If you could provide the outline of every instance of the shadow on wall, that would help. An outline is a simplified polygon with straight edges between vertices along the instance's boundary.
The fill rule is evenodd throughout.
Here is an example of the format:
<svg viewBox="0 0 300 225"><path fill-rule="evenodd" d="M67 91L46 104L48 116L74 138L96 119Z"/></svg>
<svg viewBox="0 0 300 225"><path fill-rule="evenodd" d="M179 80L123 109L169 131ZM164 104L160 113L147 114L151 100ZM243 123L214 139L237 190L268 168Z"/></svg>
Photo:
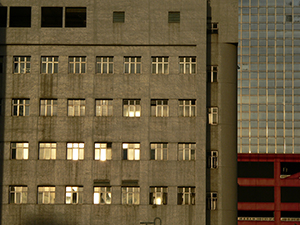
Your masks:
<svg viewBox="0 0 300 225"><path fill-rule="evenodd" d="M5 63L6 49L6 33L7 11L7 7L3 7L3 6L0 2L0 56L1 60L0 65L0 115L0 194L0 224L2 224L2 206L3 198L2 194L3 192L3 170L4 142L4 127L5 121L4 123L5 116L4 118L5 106L5 98L6 88L5 83L6 85L6 80L5 65L4 61Z"/></svg>

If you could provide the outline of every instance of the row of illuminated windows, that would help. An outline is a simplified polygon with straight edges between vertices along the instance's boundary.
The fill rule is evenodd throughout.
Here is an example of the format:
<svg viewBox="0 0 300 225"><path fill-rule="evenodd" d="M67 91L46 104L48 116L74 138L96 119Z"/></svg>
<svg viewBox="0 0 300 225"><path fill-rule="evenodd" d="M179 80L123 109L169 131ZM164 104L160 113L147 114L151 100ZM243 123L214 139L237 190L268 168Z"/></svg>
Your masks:
<svg viewBox="0 0 300 225"><path fill-rule="evenodd" d="M126 74L138 74L142 73L142 56L123 56L123 72ZM68 72L72 74L82 74L87 72L87 56L70 56L68 59ZM165 56L152 56L151 59L151 72L154 74L169 74L169 57ZM18 74L23 74L31 72L31 56L13 56L13 73ZM114 56L100 56L96 58L96 73L105 74L110 74L114 73ZM179 69L179 73L184 74L196 74L196 56L179 56L178 61ZM57 56L41 56L41 73L49 74L58 73L59 57ZM0 73L4 71L3 64L4 62L3 57L0 57Z"/></svg>
<svg viewBox="0 0 300 225"><path fill-rule="evenodd" d="M112 143L95 143L94 148L94 160L104 161L108 160L112 160ZM150 143L150 160L168 160L168 143ZM11 145L11 159L22 160L27 160L29 157L29 143L25 142L21 143L13 142ZM123 160L140 160L140 143L122 143L122 156ZM39 160L56 160L57 143L39 143ZM194 143L178 143L178 160L195 160L196 144ZM67 143L66 148L67 146L66 159L69 160L84 160L84 143Z"/></svg>
<svg viewBox="0 0 300 225"><path fill-rule="evenodd" d="M112 160L113 156L112 149L112 142L99 142L94 144L94 160L103 161ZM29 142L11 142L11 152L10 159L15 160L29 160ZM186 161L195 160L196 150L196 143L177 143L177 153L179 161ZM150 160L168 160L168 151L169 143L150 143ZM122 150L123 160L140 160L140 143L122 143ZM39 143L39 160L56 160L57 143ZM84 143L67 143L67 149L66 156L67 160L84 160ZM213 169L218 168L218 151L214 150L209 152L208 151L207 164L207 168Z"/></svg>
<svg viewBox="0 0 300 225"><path fill-rule="evenodd" d="M40 21L41 27L50 27L54 28L65 27L87 27L87 7L41 7L41 16ZM9 27L31 27L31 21L32 7L23 7L11 6L8 11L7 8L9 7L3 6L0 9L0 27L7 27L7 21L9 21ZM114 11L112 14L112 23L125 23L125 11ZM168 23L180 23L180 11L168 11ZM64 21L64 26L62 25Z"/></svg>
<svg viewBox="0 0 300 225"><path fill-rule="evenodd" d="M123 99L123 117L141 117L141 99ZM150 105L151 103L151 116L158 117L169 117L169 99L152 99ZM113 116L113 99L96 99L95 102L95 116ZM29 116L30 99L12 99L12 116ZM86 103L85 99L68 99L68 116L85 116ZM57 116L57 103L58 99L40 99L40 116ZM196 116L196 100L178 100L179 116L188 117L192 117Z"/></svg>
<svg viewBox="0 0 300 225"><path fill-rule="evenodd" d="M168 187L164 186L149 186L149 205L168 205ZM126 205L140 205L140 186L121 186L121 204ZM93 204L112 204L113 190L112 186L93 186ZM177 186L177 205L195 205L195 187L191 186ZM28 186L9 186L9 204L26 204L28 196ZM55 196L56 186L38 186L37 201L38 204L55 204L56 201ZM65 204L83 204L83 186L65 186ZM217 209L217 192L208 192L207 195L207 205L208 209L215 210Z"/></svg>

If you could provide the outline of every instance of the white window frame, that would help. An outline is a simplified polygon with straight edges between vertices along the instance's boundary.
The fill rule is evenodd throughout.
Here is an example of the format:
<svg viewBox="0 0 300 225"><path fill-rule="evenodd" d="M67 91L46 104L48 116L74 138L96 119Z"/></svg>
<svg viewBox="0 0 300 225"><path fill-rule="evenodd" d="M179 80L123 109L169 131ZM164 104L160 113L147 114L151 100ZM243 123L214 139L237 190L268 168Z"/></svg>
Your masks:
<svg viewBox="0 0 300 225"><path fill-rule="evenodd" d="M208 168L213 169L219 168L218 167L218 151L214 150L213 150L209 152L210 156L209 154L208 161Z"/></svg>
<svg viewBox="0 0 300 225"><path fill-rule="evenodd" d="M178 195L177 204L180 205L195 205L195 187L178 186Z"/></svg>
<svg viewBox="0 0 300 225"><path fill-rule="evenodd" d="M57 116L57 99L41 99L40 102L40 116Z"/></svg>
<svg viewBox="0 0 300 225"><path fill-rule="evenodd" d="M84 143L67 143L67 160L71 160L75 161L80 160L84 160Z"/></svg>
<svg viewBox="0 0 300 225"><path fill-rule="evenodd" d="M29 154L29 143L27 142L20 143L16 142L12 142L11 145L11 159L14 160L28 160Z"/></svg>
<svg viewBox="0 0 300 225"><path fill-rule="evenodd" d="M196 74L197 68L197 61L195 56L188 57L186 56L180 56L179 59L179 68L180 74Z"/></svg>
<svg viewBox="0 0 300 225"><path fill-rule="evenodd" d="M218 195L217 197L217 192L210 192L208 193L207 194L207 209L212 210L217 210L217 201Z"/></svg>
<svg viewBox="0 0 300 225"><path fill-rule="evenodd" d="M85 106L86 102L85 99L68 99L68 116L85 116Z"/></svg>
<svg viewBox="0 0 300 225"><path fill-rule="evenodd" d="M29 116L29 112L30 100L28 99L12 99L12 116Z"/></svg>
<svg viewBox="0 0 300 225"><path fill-rule="evenodd" d="M211 34L217 34L218 32L218 22L209 22L207 26L208 32Z"/></svg>
<svg viewBox="0 0 300 225"><path fill-rule="evenodd" d="M140 143L124 143L122 144L123 154L123 160L140 160Z"/></svg>
<svg viewBox="0 0 300 225"><path fill-rule="evenodd" d="M58 56L42 56L41 59L41 73L44 74L53 74L58 73Z"/></svg>
<svg viewBox="0 0 300 225"><path fill-rule="evenodd" d="M26 186L10 186L9 191L9 203L12 204L25 204L27 203L28 187Z"/></svg>
<svg viewBox="0 0 300 225"><path fill-rule="evenodd" d="M54 204L55 202L55 186L39 186L38 189L38 204Z"/></svg>
<svg viewBox="0 0 300 225"><path fill-rule="evenodd" d="M187 100L183 99L181 100L179 100L179 115L183 117L195 117L196 115L196 100L192 99Z"/></svg>
<svg viewBox="0 0 300 225"><path fill-rule="evenodd" d="M140 187L122 187L122 204L125 205L139 205L140 203Z"/></svg>
<svg viewBox="0 0 300 225"><path fill-rule="evenodd" d="M140 99L124 99L123 102L123 116L126 117L140 117L141 115L141 110Z"/></svg>
<svg viewBox="0 0 300 225"><path fill-rule="evenodd" d="M39 160L54 160L56 159L56 155L57 145L56 143L39 143Z"/></svg>
<svg viewBox="0 0 300 225"><path fill-rule="evenodd" d="M114 73L114 66L113 61L114 57L112 56L97 56L96 59L96 73L105 74L110 74Z"/></svg>
<svg viewBox="0 0 300 225"><path fill-rule="evenodd" d="M188 161L195 160L196 154L196 144L194 143L178 143L178 160L182 161Z"/></svg>
<svg viewBox="0 0 300 225"><path fill-rule="evenodd" d="M66 193L65 198L66 196L65 203L66 204L81 204L83 202L82 199L83 191L83 187L81 186L66 186Z"/></svg>
<svg viewBox="0 0 300 225"><path fill-rule="evenodd" d="M218 123L218 107L210 107L208 110L208 120L210 121L208 121L210 125L217 125Z"/></svg>
<svg viewBox="0 0 300 225"><path fill-rule="evenodd" d="M157 56L153 56L152 58L151 56L152 70L152 74L169 74L169 57Z"/></svg>
<svg viewBox="0 0 300 225"><path fill-rule="evenodd" d="M111 160L112 158L112 143L95 143L95 154L94 159L100 161L104 161Z"/></svg>
<svg viewBox="0 0 300 225"><path fill-rule="evenodd" d="M141 56L134 56L132 57L124 56L124 73L127 74L140 74L141 72L141 65L142 67L141 60Z"/></svg>
<svg viewBox="0 0 300 225"><path fill-rule="evenodd" d="M107 116L113 116L113 100L111 99L98 99L94 102L96 102L96 116L106 117Z"/></svg>
<svg viewBox="0 0 300 225"><path fill-rule="evenodd" d="M111 187L107 186L95 186L94 189L93 200L93 204L101 204L99 205L111 204L111 200L112 196Z"/></svg>
<svg viewBox="0 0 300 225"><path fill-rule="evenodd" d="M30 64L31 58L30 56L15 56L13 57L14 59L14 74L23 74L30 73L31 67L31 62Z"/></svg>
<svg viewBox="0 0 300 225"><path fill-rule="evenodd" d="M159 99L161 100L152 99L151 102L151 116L158 117L168 117L169 115L169 110L168 99Z"/></svg>
<svg viewBox="0 0 300 225"><path fill-rule="evenodd" d="M150 187L150 191L149 202L150 205L167 205L168 195L168 187Z"/></svg>
<svg viewBox="0 0 300 225"><path fill-rule="evenodd" d="M167 160L168 158L168 143L151 143L150 146L150 160Z"/></svg>
<svg viewBox="0 0 300 225"><path fill-rule="evenodd" d="M72 74L82 74L86 73L86 56L69 56L69 73Z"/></svg>
<svg viewBox="0 0 300 225"><path fill-rule="evenodd" d="M217 82L218 76L218 66L214 65L210 65L212 66L209 66L208 71L208 77L209 81L207 82L213 83Z"/></svg>

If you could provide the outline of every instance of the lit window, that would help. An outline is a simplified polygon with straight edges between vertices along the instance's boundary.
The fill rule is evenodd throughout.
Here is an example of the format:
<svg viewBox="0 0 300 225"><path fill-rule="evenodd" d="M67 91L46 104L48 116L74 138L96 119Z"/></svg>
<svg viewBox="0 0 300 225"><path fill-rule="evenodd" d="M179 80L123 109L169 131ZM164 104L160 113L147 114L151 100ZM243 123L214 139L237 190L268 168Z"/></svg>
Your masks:
<svg viewBox="0 0 300 225"><path fill-rule="evenodd" d="M95 143L95 160L105 161L107 160L111 160L112 158L112 143Z"/></svg>
<svg viewBox="0 0 300 225"><path fill-rule="evenodd" d="M210 154L208 158L208 168L209 168L213 169L218 168L218 151L211 151L207 154Z"/></svg>
<svg viewBox="0 0 300 225"><path fill-rule="evenodd" d="M58 73L58 57L41 57L42 61L41 69L41 73L45 73L49 74Z"/></svg>
<svg viewBox="0 0 300 225"><path fill-rule="evenodd" d="M96 116L112 116L113 114L113 100L106 100L108 99L104 100L104 99L102 100L96 100Z"/></svg>
<svg viewBox="0 0 300 225"><path fill-rule="evenodd" d="M12 102L12 115L15 116L29 116L29 106L30 100L28 99L13 99Z"/></svg>
<svg viewBox="0 0 300 225"><path fill-rule="evenodd" d="M151 143L151 147L150 158L152 160L167 160L168 148L168 144L166 143Z"/></svg>
<svg viewBox="0 0 300 225"><path fill-rule="evenodd" d="M181 143L179 144L178 145L178 160L195 160L195 152L196 144L194 143Z"/></svg>
<svg viewBox="0 0 300 225"><path fill-rule="evenodd" d="M30 61L31 57L27 56L15 56L14 59L14 73L17 74L21 74L30 73Z"/></svg>
<svg viewBox="0 0 300 225"><path fill-rule="evenodd" d="M214 83L212 82L217 82L218 67L216 66L209 66L207 72L208 78L208 82Z"/></svg>
<svg viewBox="0 0 300 225"><path fill-rule="evenodd" d="M0 73L3 73L4 71L4 65L3 56L0 56Z"/></svg>
<svg viewBox="0 0 300 225"><path fill-rule="evenodd" d="M195 205L195 187L178 187L178 205Z"/></svg>
<svg viewBox="0 0 300 225"><path fill-rule="evenodd" d="M138 205L140 201L140 188L138 187L122 187L122 204L134 205Z"/></svg>
<svg viewBox="0 0 300 225"><path fill-rule="evenodd" d="M40 116L57 116L57 99L42 99L44 100L40 100Z"/></svg>
<svg viewBox="0 0 300 225"><path fill-rule="evenodd" d="M179 100L179 116L188 117L194 117L196 113L196 100Z"/></svg>
<svg viewBox="0 0 300 225"><path fill-rule="evenodd" d="M57 144L55 143L39 143L39 159L42 160L55 160L56 158L56 152Z"/></svg>
<svg viewBox="0 0 300 225"><path fill-rule="evenodd" d="M208 114L209 118L208 118L210 126L211 125L217 125L218 123L218 108L216 107L210 107L208 110Z"/></svg>
<svg viewBox="0 0 300 225"><path fill-rule="evenodd" d="M96 69L97 73L106 74L113 73L113 57L96 57Z"/></svg>
<svg viewBox="0 0 300 225"><path fill-rule="evenodd" d="M151 100L151 116L160 117L168 117L169 115L169 111L168 100L164 99L165 100Z"/></svg>
<svg viewBox="0 0 300 225"><path fill-rule="evenodd" d="M11 159L22 160L26 160L28 159L29 149L29 143L11 143Z"/></svg>
<svg viewBox="0 0 300 225"><path fill-rule="evenodd" d="M68 116L85 116L85 100L83 99L70 99L72 100L68 100Z"/></svg>
<svg viewBox="0 0 300 225"><path fill-rule="evenodd" d="M207 24L208 32L208 33L213 34L217 34L218 32L218 23L216 22L211 22Z"/></svg>
<svg viewBox="0 0 300 225"><path fill-rule="evenodd" d="M124 57L124 72L130 74L137 74L141 73L141 57Z"/></svg>
<svg viewBox="0 0 300 225"><path fill-rule="evenodd" d="M155 74L168 74L169 72L169 58L167 57L152 57L152 73Z"/></svg>
<svg viewBox="0 0 300 225"><path fill-rule="evenodd" d="M83 160L84 158L84 143L67 143L67 160Z"/></svg>
<svg viewBox="0 0 300 225"><path fill-rule="evenodd" d="M150 187L150 191L149 204L152 205L167 205L168 189L167 187Z"/></svg>
<svg viewBox="0 0 300 225"><path fill-rule="evenodd" d="M180 23L180 12L168 12L168 22L171 23Z"/></svg>
<svg viewBox="0 0 300 225"><path fill-rule="evenodd" d="M75 186L66 186L66 204L78 204L82 203L83 187Z"/></svg>
<svg viewBox="0 0 300 225"><path fill-rule="evenodd" d="M141 115L141 111L140 100L123 100L123 116L126 117L140 117Z"/></svg>
<svg viewBox="0 0 300 225"><path fill-rule="evenodd" d="M208 193L207 194L207 209L212 210L216 210L217 208L217 192L210 192Z"/></svg>
<svg viewBox="0 0 300 225"><path fill-rule="evenodd" d="M111 204L111 187L94 187L94 204Z"/></svg>
<svg viewBox="0 0 300 225"><path fill-rule="evenodd" d="M27 202L27 193L28 189L27 186L10 186L10 204L26 204Z"/></svg>
<svg viewBox="0 0 300 225"><path fill-rule="evenodd" d="M183 74L195 74L196 72L196 57L179 57L180 73Z"/></svg>
<svg viewBox="0 0 300 225"><path fill-rule="evenodd" d="M87 72L86 71L86 57L69 57L69 73L74 73L75 75L75 73L79 74Z"/></svg>
<svg viewBox="0 0 300 225"><path fill-rule="evenodd" d="M113 12L113 22L116 23L124 23L125 21L125 12L119 12L115 11L117 12Z"/></svg>
<svg viewBox="0 0 300 225"><path fill-rule="evenodd" d="M42 187L38 187L38 204L54 204L55 202L55 187L51 186L44 186Z"/></svg>
<svg viewBox="0 0 300 225"><path fill-rule="evenodd" d="M123 160L140 160L140 144L138 143L123 143Z"/></svg>

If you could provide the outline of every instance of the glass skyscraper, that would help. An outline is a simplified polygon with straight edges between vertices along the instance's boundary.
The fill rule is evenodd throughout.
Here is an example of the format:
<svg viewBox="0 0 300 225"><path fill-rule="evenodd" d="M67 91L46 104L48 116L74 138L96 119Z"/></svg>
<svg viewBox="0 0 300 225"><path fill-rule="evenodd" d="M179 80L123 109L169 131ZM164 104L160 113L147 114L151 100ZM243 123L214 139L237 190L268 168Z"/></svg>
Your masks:
<svg viewBox="0 0 300 225"><path fill-rule="evenodd" d="M238 87L238 153L300 153L300 0L239 0L239 51L238 61L239 68Z"/></svg>

